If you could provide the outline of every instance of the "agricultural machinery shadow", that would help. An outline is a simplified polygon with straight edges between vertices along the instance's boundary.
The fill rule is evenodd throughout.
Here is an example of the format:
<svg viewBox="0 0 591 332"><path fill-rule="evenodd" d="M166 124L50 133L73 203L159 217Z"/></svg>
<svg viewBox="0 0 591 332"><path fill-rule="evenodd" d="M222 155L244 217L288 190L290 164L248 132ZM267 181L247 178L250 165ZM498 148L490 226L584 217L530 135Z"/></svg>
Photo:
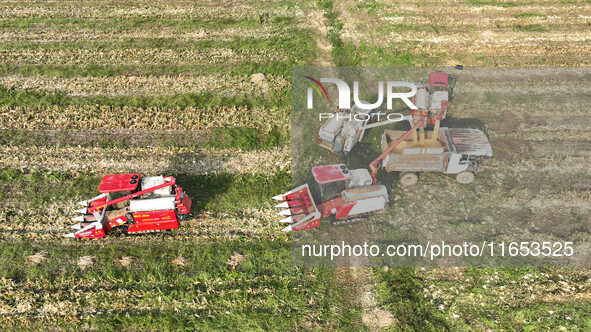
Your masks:
<svg viewBox="0 0 591 332"><path fill-rule="evenodd" d="M171 175L175 177L178 183L186 192L192 200L191 214L196 215L205 210L208 205L227 193L230 189L235 178L230 174L196 174L195 164L196 166L208 161L206 157L197 153L180 153L173 156L170 160L165 172L165 174Z"/></svg>
<svg viewBox="0 0 591 332"><path fill-rule="evenodd" d="M185 152L177 154L170 158L166 173L175 177L178 183L186 192L193 201L191 213L197 216L201 211L216 212L238 212L249 206L269 206L272 202L271 197L289 190L291 174L286 170L278 171L271 174L264 173L236 174L224 172L223 167L224 160L221 158L203 155L196 152Z"/></svg>
<svg viewBox="0 0 591 332"><path fill-rule="evenodd" d="M475 118L456 118L452 116L448 116L440 122L442 127L457 128L465 128L478 129L485 133L488 137L487 129L485 123L481 119Z"/></svg>

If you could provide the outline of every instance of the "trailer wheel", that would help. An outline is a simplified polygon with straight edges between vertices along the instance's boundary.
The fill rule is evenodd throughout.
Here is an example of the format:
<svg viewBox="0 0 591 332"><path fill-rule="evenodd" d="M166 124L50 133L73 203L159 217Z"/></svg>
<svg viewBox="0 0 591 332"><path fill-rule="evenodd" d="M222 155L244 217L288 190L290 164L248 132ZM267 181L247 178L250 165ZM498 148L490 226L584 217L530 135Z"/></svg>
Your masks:
<svg viewBox="0 0 591 332"><path fill-rule="evenodd" d="M475 177L474 173L469 171L465 171L460 173L456 176L456 179L459 183L463 184L467 184L472 183Z"/></svg>
<svg viewBox="0 0 591 332"><path fill-rule="evenodd" d="M402 185L407 186L411 186L417 183L418 181L418 177L417 173L413 172L404 172L400 174L399 180Z"/></svg>

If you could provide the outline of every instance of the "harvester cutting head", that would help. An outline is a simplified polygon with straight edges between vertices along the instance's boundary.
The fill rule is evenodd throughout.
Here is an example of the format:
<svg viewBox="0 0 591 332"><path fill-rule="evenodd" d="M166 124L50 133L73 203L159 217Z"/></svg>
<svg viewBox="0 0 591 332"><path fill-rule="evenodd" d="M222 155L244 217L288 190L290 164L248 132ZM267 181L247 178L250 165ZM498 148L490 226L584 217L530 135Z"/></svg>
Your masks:
<svg viewBox="0 0 591 332"><path fill-rule="evenodd" d="M320 220L320 213L317 208L313 198L310 192L308 184L305 184L296 188L281 195L275 196L272 198L283 202L275 206L288 209L279 212L279 214L287 217L279 222L290 224L282 231L302 230L315 228L319 226Z"/></svg>
<svg viewBox="0 0 591 332"><path fill-rule="evenodd" d="M91 199L79 202L84 208L75 211L79 216L72 219L79 223L70 227L77 231L64 236L83 238L96 238L103 237L114 229L118 229L126 233L153 231L178 228L180 220L189 213L192 202L173 177L165 177L161 176L140 178L139 174L118 174L108 175L103 178L98 188L101 194Z"/></svg>

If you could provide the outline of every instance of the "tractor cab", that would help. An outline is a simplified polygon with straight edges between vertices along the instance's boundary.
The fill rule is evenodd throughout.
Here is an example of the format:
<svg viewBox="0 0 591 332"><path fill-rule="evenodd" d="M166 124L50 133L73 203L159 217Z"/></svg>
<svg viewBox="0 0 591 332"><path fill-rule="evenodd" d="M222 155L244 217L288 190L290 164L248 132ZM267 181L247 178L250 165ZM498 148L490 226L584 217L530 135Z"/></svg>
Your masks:
<svg viewBox="0 0 591 332"><path fill-rule="evenodd" d="M312 170L314 177L320 188L321 200L325 202L340 196L344 190L371 185L373 182L368 170L364 169L348 170L347 166L343 164L336 164L334 165L329 165L313 167Z"/></svg>

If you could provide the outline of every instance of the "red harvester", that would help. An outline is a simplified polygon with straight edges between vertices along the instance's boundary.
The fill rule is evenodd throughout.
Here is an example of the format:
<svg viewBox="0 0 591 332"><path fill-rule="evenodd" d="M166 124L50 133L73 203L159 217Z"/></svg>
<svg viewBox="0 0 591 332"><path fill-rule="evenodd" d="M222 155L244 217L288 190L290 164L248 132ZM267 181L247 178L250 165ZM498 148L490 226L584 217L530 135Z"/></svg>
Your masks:
<svg viewBox="0 0 591 332"><path fill-rule="evenodd" d="M126 234L172 229L179 228L179 221L190 212L192 201L180 186L176 185L176 179L171 176L158 176L141 178L139 174L115 174L104 176L99 186L100 195L88 200L79 202L85 208L75 211L82 214L72 219L80 223L70 226L77 231L64 236L83 238L100 238L113 231L119 230Z"/></svg>
<svg viewBox="0 0 591 332"><path fill-rule="evenodd" d="M385 185L372 183L372 178L368 170L362 169L348 170L344 164L319 166L312 168L313 175L320 189L322 204L316 206L307 183L284 194L272 198L283 202L275 206L287 209L279 213L288 217L280 221L289 224L283 231L301 230L312 229L318 227L322 218L334 215L331 224L337 226L352 224L361 221L368 215L387 208L387 204L389 200Z"/></svg>

